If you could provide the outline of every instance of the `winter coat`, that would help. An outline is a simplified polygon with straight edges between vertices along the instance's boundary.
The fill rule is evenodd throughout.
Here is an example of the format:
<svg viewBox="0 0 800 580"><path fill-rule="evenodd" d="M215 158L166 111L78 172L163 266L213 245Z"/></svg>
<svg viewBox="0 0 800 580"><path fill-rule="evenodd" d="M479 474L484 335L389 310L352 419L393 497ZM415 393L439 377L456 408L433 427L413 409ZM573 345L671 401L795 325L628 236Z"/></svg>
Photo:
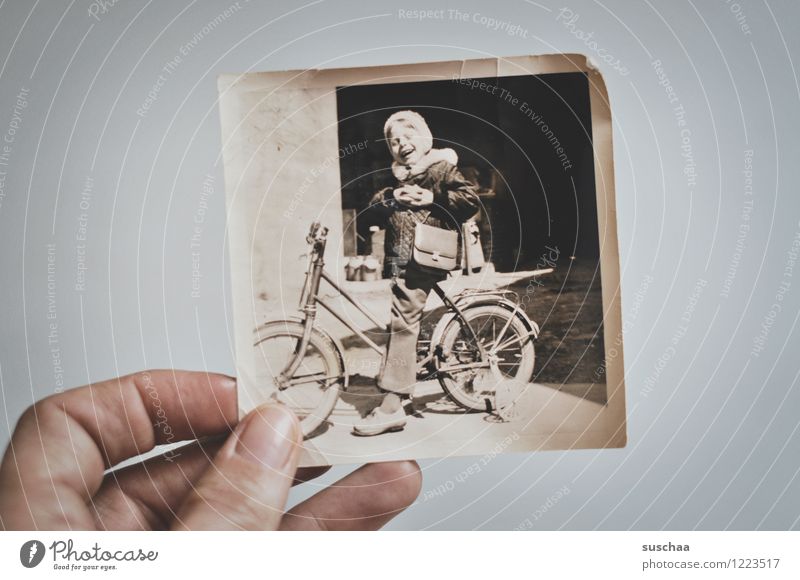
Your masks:
<svg viewBox="0 0 800 580"><path fill-rule="evenodd" d="M462 223L477 213L479 204L475 186L463 176L454 163L457 159L453 150L431 150L439 154L426 156L433 162L422 167L404 168L393 167L394 176L402 178L397 186L384 188L373 196L368 207L369 221L386 228L384 274L402 276L412 255L415 224L424 221L427 225L460 231ZM413 208L399 202L394 198L394 188L412 183L433 192L433 204L427 207Z"/></svg>

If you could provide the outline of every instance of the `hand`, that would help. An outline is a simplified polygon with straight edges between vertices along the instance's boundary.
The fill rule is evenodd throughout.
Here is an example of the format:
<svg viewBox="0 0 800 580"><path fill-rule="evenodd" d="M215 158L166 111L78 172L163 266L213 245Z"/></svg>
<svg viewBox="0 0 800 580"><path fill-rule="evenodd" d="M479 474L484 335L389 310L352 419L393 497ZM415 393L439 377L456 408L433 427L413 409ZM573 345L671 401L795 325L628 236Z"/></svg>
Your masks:
<svg viewBox="0 0 800 580"><path fill-rule="evenodd" d="M426 207L432 205L434 200L434 195L432 191L413 184L402 186L394 190L394 196L397 201L405 205L412 207Z"/></svg>
<svg viewBox="0 0 800 580"><path fill-rule="evenodd" d="M259 407L237 423L236 380L223 375L168 370L143 372L75 389L46 398L28 409L19 421L0 467L0 523L4 529L32 530L145 529L215 530L220 529L331 529L335 530L378 529L415 500L421 484L419 468L413 461L366 465L284 514L289 487L322 474L327 468L296 469L302 439L296 417L286 408L277 404ZM159 444L199 438L199 440L150 459L103 475L104 471Z"/></svg>

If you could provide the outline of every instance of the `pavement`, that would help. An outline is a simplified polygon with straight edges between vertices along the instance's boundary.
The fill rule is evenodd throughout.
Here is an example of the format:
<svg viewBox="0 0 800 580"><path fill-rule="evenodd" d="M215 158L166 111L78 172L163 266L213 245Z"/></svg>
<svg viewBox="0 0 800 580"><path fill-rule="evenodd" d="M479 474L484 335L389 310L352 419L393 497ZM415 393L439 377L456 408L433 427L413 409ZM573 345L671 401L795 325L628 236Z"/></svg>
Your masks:
<svg viewBox="0 0 800 580"><path fill-rule="evenodd" d="M517 419L505 422L496 415L484 412L466 412L449 400L436 380L418 383L413 400L413 414L407 417L407 423L403 431L371 437L357 437L352 434L352 426L381 401L381 394L368 377L356 377L348 391L343 393L329 420L314 437L306 441L303 465L320 465L332 463L360 463L412 457L417 458L442 457L461 455L493 455L499 452L598 447L617 447L625 442L614 433L618 426L608 415L606 405L561 391L559 385L531 383L525 385L516 402ZM587 390L591 385L581 385Z"/></svg>
<svg viewBox="0 0 800 580"><path fill-rule="evenodd" d="M537 344L536 381L523 386L516 404L518 419L508 422L486 412L466 412L448 399L437 381L419 382L415 390L414 411L403 431L365 438L352 435L352 425L381 402L382 396L374 384L382 358L327 312L320 310L318 325L343 343L351 376L349 388L341 396L328 421L306 443L302 466L467 455L492 455L502 451L525 451L548 449L619 447L625 444L624 416L613 415L607 406L606 382L592 382L602 361L602 320L599 285L588 283L593 272L588 269L578 279L573 272L570 277L546 276L548 283L537 289L537 298L529 303L529 314L543 326L543 334ZM381 321L388 322L390 302L389 280L347 283L343 286ZM483 276L458 276L443 284L450 294L467 287L497 288L512 284L526 284L532 272L488 273ZM323 287L321 294L357 327L367 331L368 335L380 345L385 344L385 329L376 327L333 291ZM439 298L431 294L423 320L423 340L443 311ZM261 311L264 320L285 317L271 309ZM587 296L591 296L592 308L587 308Z"/></svg>

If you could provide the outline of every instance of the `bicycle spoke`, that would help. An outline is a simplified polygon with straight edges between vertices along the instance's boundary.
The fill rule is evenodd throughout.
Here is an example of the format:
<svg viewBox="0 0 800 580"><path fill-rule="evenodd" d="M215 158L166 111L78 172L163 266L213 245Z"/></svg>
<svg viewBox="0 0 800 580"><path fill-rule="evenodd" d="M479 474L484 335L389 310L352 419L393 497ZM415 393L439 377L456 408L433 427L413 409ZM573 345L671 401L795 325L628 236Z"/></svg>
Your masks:
<svg viewBox="0 0 800 580"><path fill-rule="evenodd" d="M283 332L279 331L262 338L258 338L255 345L258 350L261 364L265 371L265 394L273 390L275 399L293 410L304 427L304 435L308 435L330 414L331 405L335 403L338 386L347 380L341 369L330 362L329 353L320 349L320 345L327 348L327 344L323 342L315 344L313 335L305 349L300 349L305 330L301 328L291 328ZM290 376L279 380L291 367L296 365Z"/></svg>
<svg viewBox="0 0 800 580"><path fill-rule="evenodd" d="M505 342L497 346L493 347L493 350L498 351L502 351L506 349L513 344L520 343L526 339L530 338L530 335L518 335L509 339Z"/></svg>
<svg viewBox="0 0 800 580"><path fill-rule="evenodd" d="M305 384L319 383L322 389L326 388L337 381L342 379L344 377L338 376L327 376L323 373L317 373L312 375L294 376L289 382L289 386L297 386Z"/></svg>

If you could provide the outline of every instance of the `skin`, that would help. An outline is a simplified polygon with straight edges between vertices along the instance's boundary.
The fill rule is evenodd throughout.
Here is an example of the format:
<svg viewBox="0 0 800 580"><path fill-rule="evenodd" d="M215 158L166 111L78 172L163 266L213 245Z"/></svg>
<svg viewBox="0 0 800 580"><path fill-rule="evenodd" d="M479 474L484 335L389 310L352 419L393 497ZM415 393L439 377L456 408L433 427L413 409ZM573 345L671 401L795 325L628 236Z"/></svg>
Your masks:
<svg viewBox="0 0 800 580"><path fill-rule="evenodd" d="M323 474L326 468L296 469L302 440L297 418L283 406L265 404L238 421L236 381L224 375L166 370L139 373L74 389L44 399L28 409L20 419L0 467L0 523L5 530L173 529L182 530L377 530L414 501L422 483L419 469L415 462L394 462L366 465L285 513L285 504L290 487ZM158 443L195 440L180 448L121 469L105 472L120 462L152 450Z"/></svg>
<svg viewBox="0 0 800 580"><path fill-rule="evenodd" d="M430 206L434 200L434 195L432 191L421 187L417 185L405 185L395 189L393 193L396 200L410 207L419 208Z"/></svg>
<svg viewBox="0 0 800 580"><path fill-rule="evenodd" d="M394 123L390 128L387 134L387 139L391 154L397 163L404 165L414 165L425 155L428 144L425 137L415 130L413 126L408 125L401 123Z"/></svg>
<svg viewBox="0 0 800 580"><path fill-rule="evenodd" d="M427 143L425 137L419 134L413 127L396 122L390 129L387 135L387 140L391 154L397 163L404 165L414 165L425 155ZM394 196L397 201L411 207L426 207L432 204L434 197L431 191L416 185L404 185L394 190Z"/></svg>

